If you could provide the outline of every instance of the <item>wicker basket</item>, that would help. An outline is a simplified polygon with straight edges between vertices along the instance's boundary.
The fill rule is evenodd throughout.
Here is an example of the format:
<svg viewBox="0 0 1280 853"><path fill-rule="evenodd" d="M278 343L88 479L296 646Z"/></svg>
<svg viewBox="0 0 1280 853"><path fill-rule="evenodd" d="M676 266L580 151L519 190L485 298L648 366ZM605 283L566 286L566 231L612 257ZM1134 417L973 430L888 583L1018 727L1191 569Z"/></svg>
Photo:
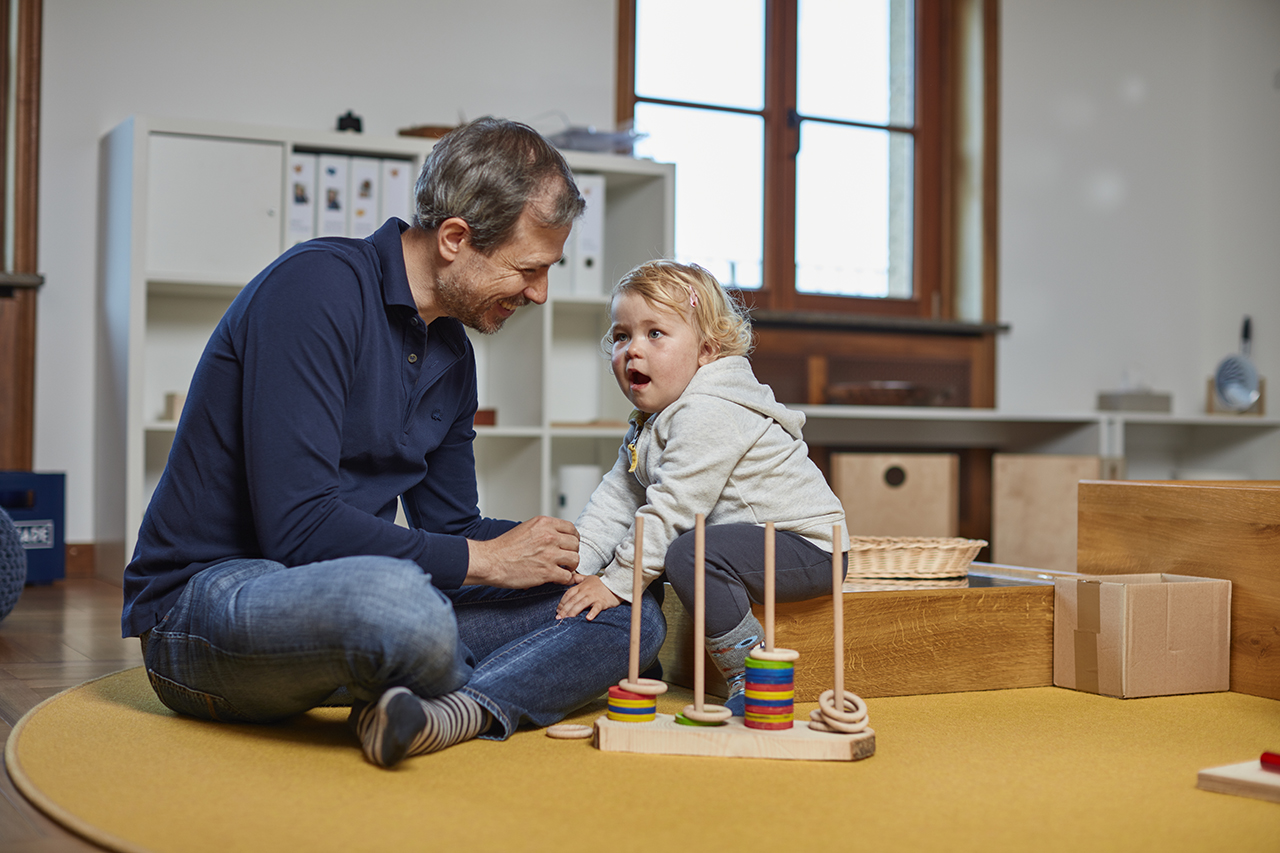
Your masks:
<svg viewBox="0 0 1280 853"><path fill-rule="evenodd" d="M842 592L907 591L931 590L959 588L968 588L968 577L952 578L919 578L901 579L855 578L851 577L846 579L842 586Z"/></svg>
<svg viewBox="0 0 1280 853"><path fill-rule="evenodd" d="M980 549L988 544L985 540L958 538L854 537L850 538L849 561L847 578L954 578L967 576L967 568Z"/></svg>

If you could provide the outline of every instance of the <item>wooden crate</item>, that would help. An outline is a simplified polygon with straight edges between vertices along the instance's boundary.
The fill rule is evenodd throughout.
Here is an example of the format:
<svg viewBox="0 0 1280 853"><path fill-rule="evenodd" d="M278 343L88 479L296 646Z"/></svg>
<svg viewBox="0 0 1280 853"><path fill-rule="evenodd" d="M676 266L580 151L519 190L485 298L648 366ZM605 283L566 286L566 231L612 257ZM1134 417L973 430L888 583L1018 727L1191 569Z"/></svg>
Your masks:
<svg viewBox="0 0 1280 853"><path fill-rule="evenodd" d="M1052 573L1027 572L1001 567L1000 576L1031 585L938 589L921 589L846 593L844 601L845 686L864 698L1053 685L1053 592ZM796 671L796 701L811 702L833 685L832 602L822 598L805 602L777 605L774 644L801 652ZM666 681L687 687L693 686L693 623L670 588L663 607L668 619L668 638L661 654ZM724 696L725 684L708 660L706 689L709 695ZM756 616L763 621L763 607L756 607ZM970 574L980 577L978 566Z"/></svg>
<svg viewBox="0 0 1280 853"><path fill-rule="evenodd" d="M1067 572L1076 572L1077 542L1077 485L1082 480L1099 480L1103 466L1100 457L1083 455L1023 454L996 453L993 457L992 559L1004 564Z"/></svg>
<svg viewBox="0 0 1280 853"><path fill-rule="evenodd" d="M897 454L833 453L830 459L832 489L843 505L850 535L913 537L955 537L958 529L959 463L956 454Z"/></svg>
<svg viewBox="0 0 1280 853"><path fill-rule="evenodd" d="M1230 690L1280 700L1280 482L1106 481L1079 484L1078 543L1078 571L1088 574L1125 574L1155 572L1225 579L1232 581Z"/></svg>

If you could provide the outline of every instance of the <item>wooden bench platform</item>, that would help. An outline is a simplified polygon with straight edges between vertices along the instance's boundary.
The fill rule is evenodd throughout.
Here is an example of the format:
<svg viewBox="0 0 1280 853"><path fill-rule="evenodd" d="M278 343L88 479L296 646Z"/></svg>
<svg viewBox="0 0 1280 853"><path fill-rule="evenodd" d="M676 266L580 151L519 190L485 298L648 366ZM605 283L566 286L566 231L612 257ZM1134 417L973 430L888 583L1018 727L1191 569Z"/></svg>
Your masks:
<svg viewBox="0 0 1280 853"><path fill-rule="evenodd" d="M845 687L865 698L1053 685L1053 577L1061 574L974 563L968 587L846 592L844 604ZM796 702L812 702L833 683L832 606L828 597L776 607L775 644L801 652L796 665ZM663 608L668 620L668 638L660 656L666 681L690 688L693 683L693 650L692 621L669 586ZM725 696L726 687L713 665L707 661L706 690L709 695ZM763 608L756 608L756 616L763 621Z"/></svg>

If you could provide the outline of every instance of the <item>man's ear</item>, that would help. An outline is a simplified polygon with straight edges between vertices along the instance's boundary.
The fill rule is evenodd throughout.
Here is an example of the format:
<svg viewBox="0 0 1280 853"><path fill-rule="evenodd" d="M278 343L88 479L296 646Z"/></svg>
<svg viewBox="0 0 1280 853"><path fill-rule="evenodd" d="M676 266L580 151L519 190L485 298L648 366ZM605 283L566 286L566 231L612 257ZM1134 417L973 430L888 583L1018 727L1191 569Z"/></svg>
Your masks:
<svg viewBox="0 0 1280 853"><path fill-rule="evenodd" d="M450 217L440 224L436 234L438 252L443 260L451 262L456 259L462 247L470 238L470 228L466 221L458 217Z"/></svg>

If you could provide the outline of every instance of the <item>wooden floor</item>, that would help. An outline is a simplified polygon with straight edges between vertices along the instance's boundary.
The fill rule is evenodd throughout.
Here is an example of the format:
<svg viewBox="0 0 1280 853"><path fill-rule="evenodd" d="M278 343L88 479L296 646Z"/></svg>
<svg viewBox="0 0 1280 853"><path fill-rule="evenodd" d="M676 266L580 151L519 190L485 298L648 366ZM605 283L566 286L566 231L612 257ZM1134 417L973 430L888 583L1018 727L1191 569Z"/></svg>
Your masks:
<svg viewBox="0 0 1280 853"><path fill-rule="evenodd" d="M26 587L13 611L0 622L0 733L6 740L16 722L39 702L86 680L142 664L138 640L120 638L121 588L93 579L71 579L47 585ZM67 851L97 851L101 849L65 830L31 806L16 789L5 770L0 780L0 851L7 853L49 853ZM121 784L133 784L139 780L121 780Z"/></svg>

